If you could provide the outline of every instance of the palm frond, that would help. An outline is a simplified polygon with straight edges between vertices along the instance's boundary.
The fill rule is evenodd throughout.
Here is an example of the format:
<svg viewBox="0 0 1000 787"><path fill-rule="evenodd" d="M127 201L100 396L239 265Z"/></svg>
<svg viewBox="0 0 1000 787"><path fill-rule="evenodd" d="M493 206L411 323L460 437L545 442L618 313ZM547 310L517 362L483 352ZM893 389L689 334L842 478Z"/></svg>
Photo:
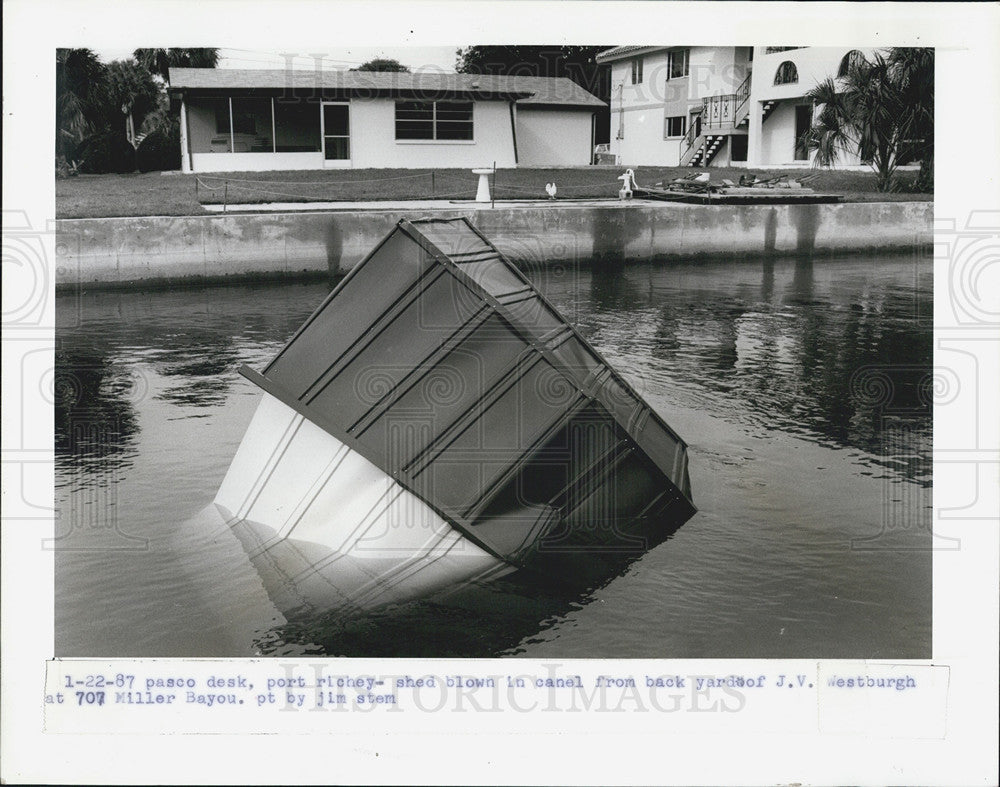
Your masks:
<svg viewBox="0 0 1000 787"><path fill-rule="evenodd" d="M847 150L856 152L861 161L873 167L880 190L890 190L903 148L919 145L926 155L932 155L933 133L933 49L892 50L884 55L878 52L867 58L862 56L849 59L842 77L824 79L805 95L816 104L813 127L801 138L808 149L815 152L815 165L832 167Z"/></svg>

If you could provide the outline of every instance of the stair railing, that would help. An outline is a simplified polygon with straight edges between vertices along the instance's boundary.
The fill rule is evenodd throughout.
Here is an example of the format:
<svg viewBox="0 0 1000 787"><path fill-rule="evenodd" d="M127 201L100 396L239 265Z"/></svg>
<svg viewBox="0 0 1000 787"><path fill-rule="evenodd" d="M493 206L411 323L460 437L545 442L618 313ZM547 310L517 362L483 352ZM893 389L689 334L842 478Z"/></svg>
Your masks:
<svg viewBox="0 0 1000 787"><path fill-rule="evenodd" d="M698 135L695 133L698 128L697 124L691 123L682 141L681 150L681 159L689 151L696 141Z"/></svg>
<svg viewBox="0 0 1000 787"><path fill-rule="evenodd" d="M735 99L736 107L734 113L734 120L736 125L739 125L748 113L751 81L751 75L748 75L738 88L735 94Z"/></svg>

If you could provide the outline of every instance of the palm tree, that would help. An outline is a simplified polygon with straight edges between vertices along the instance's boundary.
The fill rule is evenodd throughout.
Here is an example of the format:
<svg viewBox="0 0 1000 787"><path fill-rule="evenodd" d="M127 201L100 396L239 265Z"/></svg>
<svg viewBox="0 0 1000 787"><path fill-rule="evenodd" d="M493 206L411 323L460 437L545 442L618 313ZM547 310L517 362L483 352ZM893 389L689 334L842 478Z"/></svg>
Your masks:
<svg viewBox="0 0 1000 787"><path fill-rule="evenodd" d="M78 146L86 137L102 129L107 101L108 78L107 69L91 49L56 49L56 118L57 122L56 153L71 161Z"/></svg>
<svg viewBox="0 0 1000 787"><path fill-rule="evenodd" d="M165 90L160 92L157 101L150 105L144 121L137 122L134 127L136 139L141 140L141 146L137 151L137 166L143 171L154 169L174 169L180 166L177 154L179 147L179 118L176 112L170 112ZM214 68L218 65L220 51L216 48L191 48L147 49L141 48L134 50L133 56L138 66L163 83L169 84L169 71L171 67Z"/></svg>
<svg viewBox="0 0 1000 787"><path fill-rule="evenodd" d="M125 129L125 133L131 143L137 147L142 138L137 138L137 134L147 116L157 108L160 90L150 73L133 59L114 61L107 66L108 77L109 114L113 115L118 125Z"/></svg>
<svg viewBox="0 0 1000 787"><path fill-rule="evenodd" d="M136 165L136 147L150 132L159 131L168 146L178 135L177 119L168 112L165 92L153 76L160 64L166 76L170 65L213 66L218 62L218 49L137 50L136 58L104 64L91 49L58 49L56 53L57 171L68 174L77 171L104 172L132 172Z"/></svg>
<svg viewBox="0 0 1000 787"><path fill-rule="evenodd" d="M922 191L931 191L933 186L934 142L934 75L935 61L933 48L896 47L889 50L887 61L892 72L904 95L904 103L908 110L906 121L912 159L922 162L916 186Z"/></svg>
<svg viewBox="0 0 1000 787"><path fill-rule="evenodd" d="M903 158L912 153L916 144L926 153L926 140L933 137L933 50L890 50L888 57L876 52L871 59L863 57L852 58L843 77L828 77L805 95L820 107L814 123L801 139L808 149L816 151L816 165L832 167L846 152L856 152L862 162L871 166L875 172L877 188L882 192L894 189L894 175Z"/></svg>
<svg viewBox="0 0 1000 787"><path fill-rule="evenodd" d="M219 48L181 48L155 49L141 48L134 51L133 56L139 64L153 75L161 77L165 82L169 83L169 67L213 68L217 67L219 59Z"/></svg>

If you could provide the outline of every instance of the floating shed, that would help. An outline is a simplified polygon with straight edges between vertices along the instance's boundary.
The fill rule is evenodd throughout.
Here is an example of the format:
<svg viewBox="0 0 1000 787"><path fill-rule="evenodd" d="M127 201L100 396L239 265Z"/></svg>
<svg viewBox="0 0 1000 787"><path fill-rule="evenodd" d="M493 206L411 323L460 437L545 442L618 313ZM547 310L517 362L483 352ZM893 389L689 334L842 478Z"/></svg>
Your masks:
<svg viewBox="0 0 1000 787"><path fill-rule="evenodd" d="M261 373L245 367L240 372L263 390L263 398L217 496L216 505L248 551L280 609L348 608L362 610L421 597L525 568L568 578L610 557L637 556L657 544L693 515L686 445L499 251L464 218L402 221L336 288Z"/></svg>

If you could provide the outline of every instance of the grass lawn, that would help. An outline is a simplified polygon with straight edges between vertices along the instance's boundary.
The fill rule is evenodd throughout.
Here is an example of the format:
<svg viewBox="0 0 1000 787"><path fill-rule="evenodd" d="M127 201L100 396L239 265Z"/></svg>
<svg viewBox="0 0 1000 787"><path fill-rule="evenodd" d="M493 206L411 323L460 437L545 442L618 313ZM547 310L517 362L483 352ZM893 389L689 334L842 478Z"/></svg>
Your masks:
<svg viewBox="0 0 1000 787"><path fill-rule="evenodd" d="M56 181L56 218L82 218L163 215L196 215L205 213L202 204L221 203L368 201L419 199L474 199L479 178L468 169L415 170L403 169L370 169L366 170L322 170L192 175L151 173L122 175L84 175ZM577 168L497 170L493 194L498 199L547 199L546 183L554 182L558 188L557 199L616 196L621 184L617 179L625 167L581 167ZM848 201L928 201L933 196L909 192L917 172L903 172L897 178L901 190L886 194L875 191L873 173L814 170L785 170L708 168L714 183L726 178L736 181L749 171L761 177L819 174L809 185L816 191L840 194ZM638 184L649 185L699 170L679 167L634 167Z"/></svg>

